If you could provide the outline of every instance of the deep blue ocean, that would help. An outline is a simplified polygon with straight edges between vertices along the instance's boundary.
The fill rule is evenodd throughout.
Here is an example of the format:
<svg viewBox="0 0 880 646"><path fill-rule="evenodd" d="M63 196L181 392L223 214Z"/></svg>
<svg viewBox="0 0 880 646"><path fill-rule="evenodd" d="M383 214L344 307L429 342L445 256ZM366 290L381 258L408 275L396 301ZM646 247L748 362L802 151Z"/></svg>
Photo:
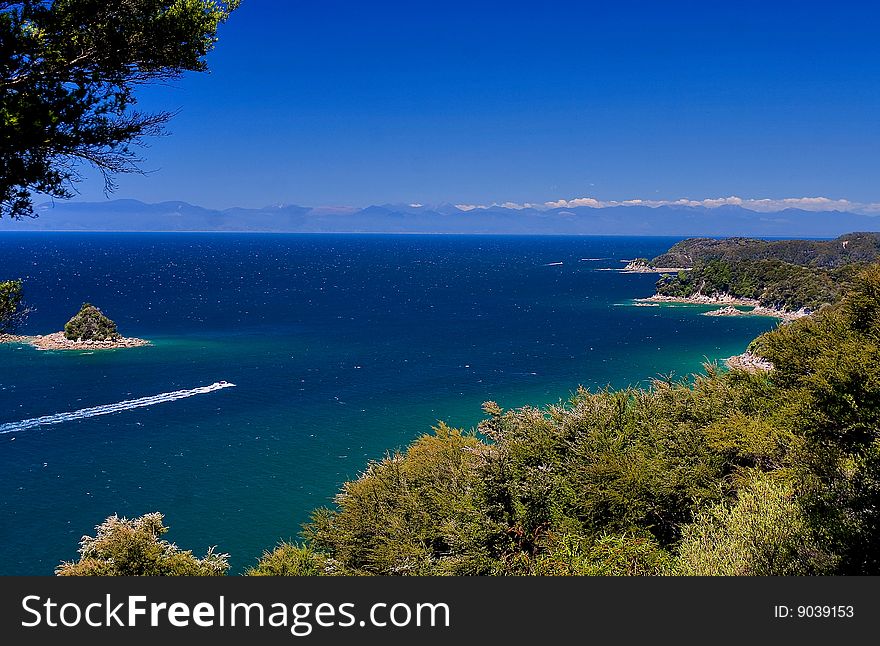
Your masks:
<svg viewBox="0 0 880 646"><path fill-rule="evenodd" d="M44 352L13 344L0 345L0 424L229 380L237 387L143 408L0 435L0 574L51 574L58 562L75 558L80 537L113 512L130 517L157 510L166 514L170 540L201 555L209 544L231 554L235 571L243 570L280 539L294 539L313 508L330 503L340 484L389 450L404 446L441 420L468 429L481 418L480 403L491 398L504 407L546 404L568 398L579 384L592 388L637 384L663 373L690 374L704 362L742 352L754 337L777 324L772 318L702 317L698 306L633 307L629 299L651 295L656 276L596 270L622 267L621 259L656 256L675 242L676 238L219 234L58 234L0 233L0 279L22 277L31 313L21 332L33 334L57 331L84 301L95 304L116 321L122 334L152 339L153 347L103 352Z"/></svg>

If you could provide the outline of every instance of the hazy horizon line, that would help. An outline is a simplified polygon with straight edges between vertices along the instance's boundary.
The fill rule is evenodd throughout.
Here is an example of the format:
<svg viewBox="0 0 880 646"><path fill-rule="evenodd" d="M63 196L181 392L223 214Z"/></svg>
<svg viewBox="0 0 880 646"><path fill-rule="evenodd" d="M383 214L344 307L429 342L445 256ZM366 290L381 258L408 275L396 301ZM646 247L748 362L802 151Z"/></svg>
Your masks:
<svg viewBox="0 0 880 646"><path fill-rule="evenodd" d="M635 198L624 200L604 200L593 197L578 197L540 202L517 202L511 201L484 203L474 203L450 201L444 202L390 202L374 203L358 206L339 204L324 204L309 206L301 202L287 202L251 207L235 205L223 207L206 207L182 199L147 202L138 198L109 196L106 202L91 200L50 200L36 204L36 210L45 210L68 204L98 204L129 200L152 205L170 202L180 202L212 210L249 209L258 210L296 206L317 210L352 212L376 206L398 206L416 209L432 209L451 206L462 212L466 212L501 208L515 210L547 210L584 207L598 209L635 206L654 208L665 207L700 207L710 209L727 206L734 206L760 213L770 213L793 209L816 212L836 211L868 215L880 215L880 202L860 202L843 198L835 199L822 196L789 198L744 198L737 196L698 199L680 198L672 200Z"/></svg>

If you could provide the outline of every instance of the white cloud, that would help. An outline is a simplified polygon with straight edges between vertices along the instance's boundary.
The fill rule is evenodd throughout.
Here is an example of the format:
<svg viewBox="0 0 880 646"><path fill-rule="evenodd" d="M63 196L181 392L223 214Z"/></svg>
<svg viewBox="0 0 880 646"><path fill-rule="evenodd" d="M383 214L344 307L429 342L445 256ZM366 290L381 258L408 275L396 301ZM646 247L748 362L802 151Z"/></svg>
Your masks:
<svg viewBox="0 0 880 646"><path fill-rule="evenodd" d="M499 203L495 202L485 205L463 204L456 204L455 207L462 211L471 211L477 209L487 209L495 207L517 210L521 210L531 208L542 209L546 209L545 205L542 204L507 202Z"/></svg>
<svg viewBox="0 0 880 646"><path fill-rule="evenodd" d="M467 211L497 207L501 207L520 210L525 208L548 209L583 207L600 208L623 206L645 206L649 207L672 206L702 207L710 209L726 206L738 206L752 211L770 213L790 208L808 211L845 211L873 215L880 215L880 203L869 203L855 202L845 199L833 199L825 197L809 197L773 199L769 198L743 198L736 196L709 198L697 200L686 198L671 200L630 199L626 200L601 200L591 197L579 197L545 202L541 204L508 202L485 205L463 204L456 205L460 210Z"/></svg>
<svg viewBox="0 0 880 646"><path fill-rule="evenodd" d="M601 208L602 203L594 198L582 197L584 198L577 198L570 200L561 199L554 202L545 202L544 206L548 208L572 208L582 206L597 208Z"/></svg>

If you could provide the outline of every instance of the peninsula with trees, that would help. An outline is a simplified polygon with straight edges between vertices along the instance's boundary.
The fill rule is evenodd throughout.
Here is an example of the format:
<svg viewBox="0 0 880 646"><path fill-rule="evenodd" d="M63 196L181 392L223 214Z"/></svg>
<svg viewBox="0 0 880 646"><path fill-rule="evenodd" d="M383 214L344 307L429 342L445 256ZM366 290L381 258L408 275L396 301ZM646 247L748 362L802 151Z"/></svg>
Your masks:
<svg viewBox="0 0 880 646"><path fill-rule="evenodd" d="M663 254L646 263L649 267L681 267L681 272L662 274L656 285L656 294L640 301L645 302L670 302L748 306L755 309L745 313L775 316L789 320L809 313L840 300L860 271L880 258L880 233L850 233L831 240L787 240L771 241L749 238L730 238L724 239L692 238L679 242ZM717 315L733 315L730 310L723 308Z"/></svg>

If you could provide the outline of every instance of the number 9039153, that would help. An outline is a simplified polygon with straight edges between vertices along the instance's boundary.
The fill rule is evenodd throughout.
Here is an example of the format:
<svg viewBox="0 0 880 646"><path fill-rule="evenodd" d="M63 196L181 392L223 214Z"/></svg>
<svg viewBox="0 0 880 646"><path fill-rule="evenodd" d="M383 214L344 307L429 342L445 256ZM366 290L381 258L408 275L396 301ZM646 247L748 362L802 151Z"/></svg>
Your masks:
<svg viewBox="0 0 880 646"><path fill-rule="evenodd" d="M776 605L774 608L774 618L850 618L854 617L854 606L848 605L800 605L796 606Z"/></svg>

